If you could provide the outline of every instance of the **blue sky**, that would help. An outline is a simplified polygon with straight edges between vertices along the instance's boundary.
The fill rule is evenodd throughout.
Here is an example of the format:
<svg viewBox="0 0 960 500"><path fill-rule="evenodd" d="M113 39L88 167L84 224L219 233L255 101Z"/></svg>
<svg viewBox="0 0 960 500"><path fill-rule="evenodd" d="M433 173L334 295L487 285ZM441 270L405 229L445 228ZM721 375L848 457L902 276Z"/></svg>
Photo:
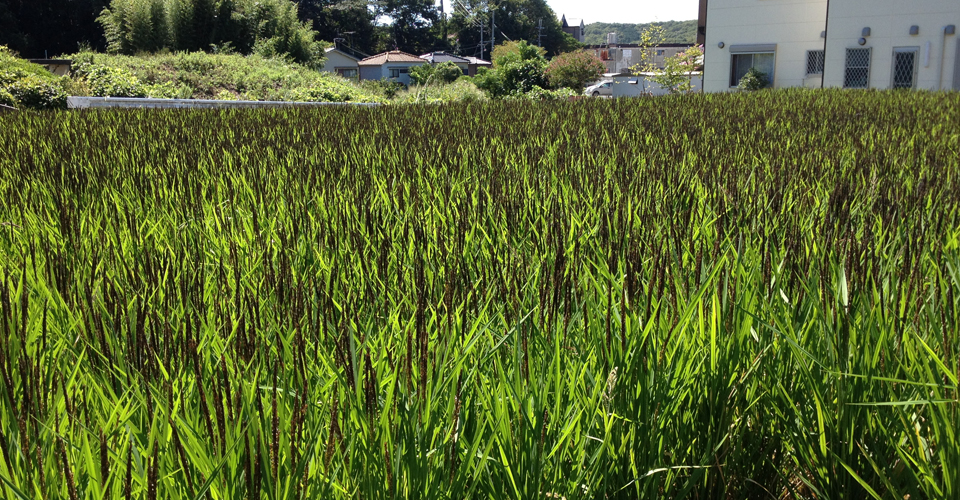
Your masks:
<svg viewBox="0 0 960 500"><path fill-rule="evenodd" d="M593 0L589 2L581 0L547 0L548 4L558 16L564 13L567 17L580 18L587 24L594 22L619 23L643 23L655 21L684 20L696 19L698 12L698 0L662 0L658 1L646 0Z"/></svg>

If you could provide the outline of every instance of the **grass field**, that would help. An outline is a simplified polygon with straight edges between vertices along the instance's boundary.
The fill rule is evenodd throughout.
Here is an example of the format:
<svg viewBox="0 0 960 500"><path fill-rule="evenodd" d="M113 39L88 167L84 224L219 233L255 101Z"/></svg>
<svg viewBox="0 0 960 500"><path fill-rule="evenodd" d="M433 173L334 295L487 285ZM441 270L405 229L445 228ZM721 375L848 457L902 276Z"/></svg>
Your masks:
<svg viewBox="0 0 960 500"><path fill-rule="evenodd" d="M5 499L206 498L522 499L689 498L931 499L960 497L960 354L960 94L779 91L637 100L245 111L120 111L0 114L0 432L0 493Z"/></svg>

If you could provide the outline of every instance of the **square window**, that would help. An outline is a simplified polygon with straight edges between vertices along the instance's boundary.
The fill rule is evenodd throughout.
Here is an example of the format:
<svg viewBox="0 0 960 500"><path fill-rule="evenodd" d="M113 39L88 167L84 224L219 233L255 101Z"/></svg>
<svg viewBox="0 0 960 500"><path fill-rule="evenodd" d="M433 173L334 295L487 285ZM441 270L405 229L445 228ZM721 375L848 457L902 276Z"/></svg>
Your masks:
<svg viewBox="0 0 960 500"><path fill-rule="evenodd" d="M809 75L822 75L824 68L824 57L825 53L824 50L813 50L807 51L806 74Z"/></svg>
<svg viewBox="0 0 960 500"><path fill-rule="evenodd" d="M867 48L847 48L846 53L844 84L844 88L869 88L869 73L871 54L871 49Z"/></svg>
<svg viewBox="0 0 960 500"><path fill-rule="evenodd" d="M755 68L766 76L768 87L772 86L774 81L775 58L773 52L764 52L760 53L740 53L731 55L731 68L730 87L734 87L738 86L740 81L751 68Z"/></svg>

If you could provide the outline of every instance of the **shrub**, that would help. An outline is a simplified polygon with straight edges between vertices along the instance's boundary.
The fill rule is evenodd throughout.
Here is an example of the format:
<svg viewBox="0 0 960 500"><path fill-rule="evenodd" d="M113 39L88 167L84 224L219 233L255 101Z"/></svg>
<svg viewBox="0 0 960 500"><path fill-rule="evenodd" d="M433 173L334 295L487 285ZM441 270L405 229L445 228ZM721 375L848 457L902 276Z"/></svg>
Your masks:
<svg viewBox="0 0 960 500"><path fill-rule="evenodd" d="M760 90L767 87L769 83L766 73L759 71L756 67L751 67L738 83L738 89L749 91L753 91Z"/></svg>
<svg viewBox="0 0 960 500"><path fill-rule="evenodd" d="M480 69L475 79L476 85L494 98L503 98L517 94L524 94L536 87L544 88L549 86L544 74L544 69L546 62L543 49L529 44L524 41L507 43L497 47L494 51L494 69Z"/></svg>
<svg viewBox="0 0 960 500"><path fill-rule="evenodd" d="M33 75L28 75L11 83L4 88L13 98L19 106L32 109L66 109L67 97L60 82L52 82Z"/></svg>
<svg viewBox="0 0 960 500"><path fill-rule="evenodd" d="M86 81L92 95L99 97L147 97L147 90L141 81L133 74L125 69L94 64L81 66L75 71Z"/></svg>
<svg viewBox="0 0 960 500"><path fill-rule="evenodd" d="M270 59L255 55L245 56L241 55L211 54L200 52L183 52L135 56L84 53L73 56L74 60L79 62L75 71L79 81L85 81L86 72L96 65L106 66L121 69L139 79L147 96L208 99L217 99L224 91L247 100L287 100L299 98L293 93L298 89L326 88L332 86L340 93L346 93L353 100L377 99L380 94L366 90L354 82L317 71L296 63L281 59ZM323 98L313 91L312 96L317 99Z"/></svg>
<svg viewBox="0 0 960 500"><path fill-rule="evenodd" d="M4 88L0 88L0 105L12 107L16 107L17 103L14 97L6 90Z"/></svg>
<svg viewBox="0 0 960 500"><path fill-rule="evenodd" d="M377 80L365 80L360 82L360 88L367 93L380 97L386 100L394 99L400 91L404 89L403 84L384 78Z"/></svg>
<svg viewBox="0 0 960 500"><path fill-rule="evenodd" d="M588 82L594 81L601 77L605 69L603 62L594 55L583 51L577 51L561 54L554 57L544 70L544 74L551 86L558 88L569 88L581 91Z"/></svg>
<svg viewBox="0 0 960 500"><path fill-rule="evenodd" d="M452 83L464 76L462 69L452 62L448 61L434 65L430 64L425 64L415 67L410 70L410 79L414 84L421 85L433 83L446 84Z"/></svg>

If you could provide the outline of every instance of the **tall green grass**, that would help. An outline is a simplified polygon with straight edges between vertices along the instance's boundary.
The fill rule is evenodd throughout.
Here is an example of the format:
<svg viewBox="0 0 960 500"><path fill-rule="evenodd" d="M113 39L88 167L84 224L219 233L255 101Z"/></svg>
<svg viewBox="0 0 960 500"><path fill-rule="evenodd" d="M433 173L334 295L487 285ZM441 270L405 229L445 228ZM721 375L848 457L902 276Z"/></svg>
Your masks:
<svg viewBox="0 0 960 500"><path fill-rule="evenodd" d="M424 498L882 498L953 498L960 497L958 419L960 250L958 94L784 91L607 102L251 111L129 111L0 115L0 335L0 476L4 498Z"/></svg>

